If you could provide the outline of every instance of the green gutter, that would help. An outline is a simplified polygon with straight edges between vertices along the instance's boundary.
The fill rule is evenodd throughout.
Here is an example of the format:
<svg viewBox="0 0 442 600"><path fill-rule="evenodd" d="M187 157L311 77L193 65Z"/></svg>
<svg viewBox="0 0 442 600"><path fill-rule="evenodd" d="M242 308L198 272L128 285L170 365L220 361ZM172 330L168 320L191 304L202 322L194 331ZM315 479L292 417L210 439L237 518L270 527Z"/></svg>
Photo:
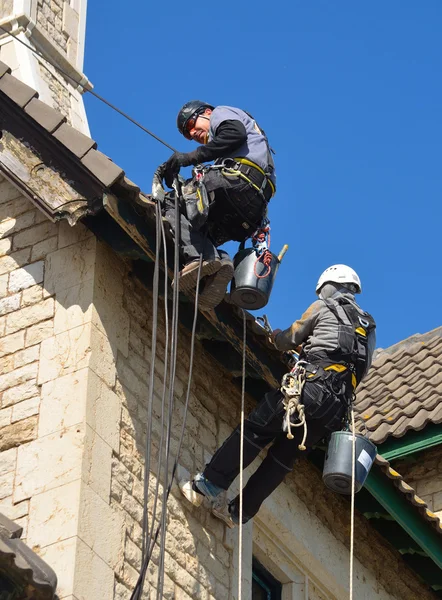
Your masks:
<svg viewBox="0 0 442 600"><path fill-rule="evenodd" d="M432 526L407 499L405 495L398 490L394 485L392 481L387 479L376 466L371 471L364 486L372 495L394 518L397 522L412 538L422 549L431 560L442 570L442 537Z"/></svg>
<svg viewBox="0 0 442 600"><path fill-rule="evenodd" d="M379 446L378 451L386 460L391 461L426 450L435 446L442 444L442 425L430 424L422 430L417 432L413 431L409 431L404 437L397 439L392 439Z"/></svg>

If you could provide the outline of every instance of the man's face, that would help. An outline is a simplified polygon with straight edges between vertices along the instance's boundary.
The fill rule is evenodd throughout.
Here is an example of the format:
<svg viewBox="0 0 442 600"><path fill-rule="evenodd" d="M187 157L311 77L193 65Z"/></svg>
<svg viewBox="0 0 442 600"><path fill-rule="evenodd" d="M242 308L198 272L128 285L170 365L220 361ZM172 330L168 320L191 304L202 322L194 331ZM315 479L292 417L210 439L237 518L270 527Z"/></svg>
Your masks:
<svg viewBox="0 0 442 600"><path fill-rule="evenodd" d="M207 108L204 113L196 117L196 119L192 118L188 121L187 130L188 136L193 140L201 144L205 144L206 143L209 130L210 126L210 117L212 110Z"/></svg>

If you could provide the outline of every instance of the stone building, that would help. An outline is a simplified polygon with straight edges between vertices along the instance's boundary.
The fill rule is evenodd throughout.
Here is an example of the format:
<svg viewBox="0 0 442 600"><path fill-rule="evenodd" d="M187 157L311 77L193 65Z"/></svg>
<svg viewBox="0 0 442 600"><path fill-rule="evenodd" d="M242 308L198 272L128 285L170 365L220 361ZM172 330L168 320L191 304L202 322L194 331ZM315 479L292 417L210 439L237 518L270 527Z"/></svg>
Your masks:
<svg viewBox="0 0 442 600"><path fill-rule="evenodd" d="M142 193L89 137L80 94L65 78L52 73L63 89L45 83L42 61L24 53L10 36L4 36L0 48L0 397L0 578L0 597L47 599L56 597L62 600L128 600L141 568L144 467L148 426L147 404L149 372L154 367L151 491L155 488L159 458L166 323L163 313L159 314L157 359L153 365L151 353L152 317L152 278L155 242L153 213L137 204ZM358 395L357 415L379 447L380 455L363 491L357 495L354 579L354 597L360 600L429 600L441 597L442 532L437 513L441 506L439 402L440 334L439 330L379 353L371 374ZM324 456L320 449L302 462L265 504L255 520L243 528L242 599L333 600L348 598L350 510L347 499L333 494L322 484L320 466ZM178 468L189 471L199 470L240 419L242 322L234 306L224 301L215 311L199 313L190 403ZM188 506L174 484L167 506L163 598L210 600L238 599L238 530L228 530L206 510ZM80 80L85 8L84 3L15 2L4 3L1 23ZM280 356L248 327L245 405L249 409L287 370ZM185 298L181 299L171 452L175 456L188 379L192 306ZM158 557L156 549L147 574L144 598L156 598ZM148 499L148 513L152 515L152 492Z"/></svg>

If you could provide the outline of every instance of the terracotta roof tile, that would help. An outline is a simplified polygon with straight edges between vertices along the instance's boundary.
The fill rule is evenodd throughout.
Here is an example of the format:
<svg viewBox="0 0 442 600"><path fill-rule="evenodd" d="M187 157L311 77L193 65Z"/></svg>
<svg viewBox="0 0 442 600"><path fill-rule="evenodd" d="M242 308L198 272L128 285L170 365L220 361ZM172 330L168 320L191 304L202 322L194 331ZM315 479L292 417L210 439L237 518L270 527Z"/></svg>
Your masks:
<svg viewBox="0 0 442 600"><path fill-rule="evenodd" d="M429 423L440 423L442 419L442 408L439 403L442 396L442 326L424 335L417 334L388 349L378 351L368 376L358 389L355 406L358 420L362 428L366 427L370 439L379 445L389 437L402 437L409 430L419 431Z"/></svg>

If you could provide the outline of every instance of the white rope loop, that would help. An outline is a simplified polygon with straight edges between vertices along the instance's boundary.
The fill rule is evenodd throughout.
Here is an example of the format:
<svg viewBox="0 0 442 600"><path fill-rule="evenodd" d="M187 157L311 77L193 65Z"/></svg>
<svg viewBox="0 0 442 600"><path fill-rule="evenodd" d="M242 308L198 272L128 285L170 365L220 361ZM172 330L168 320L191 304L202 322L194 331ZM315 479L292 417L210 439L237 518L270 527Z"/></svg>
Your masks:
<svg viewBox="0 0 442 600"><path fill-rule="evenodd" d="M306 450L305 442L307 435L307 424L305 416L305 408L300 399L305 382L306 372L305 367L298 363L291 372L284 375L281 386L281 391L284 396L283 402L286 413L284 420L287 430L287 438L291 440L295 437L292 433L292 427L303 427L303 437L301 442L297 448L302 451ZM297 412L297 418L299 422L293 424L291 417Z"/></svg>

